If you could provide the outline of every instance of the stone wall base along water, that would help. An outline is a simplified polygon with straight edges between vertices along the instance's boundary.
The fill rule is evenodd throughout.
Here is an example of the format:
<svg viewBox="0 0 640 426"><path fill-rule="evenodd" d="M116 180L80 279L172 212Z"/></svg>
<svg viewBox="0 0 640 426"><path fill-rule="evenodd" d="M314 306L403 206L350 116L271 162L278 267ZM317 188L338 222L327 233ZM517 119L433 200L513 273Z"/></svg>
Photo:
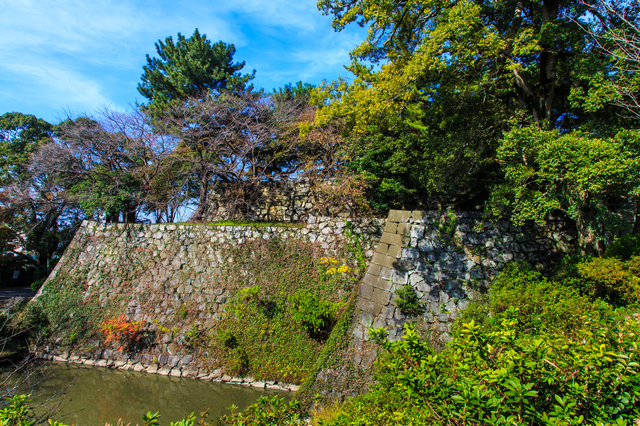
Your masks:
<svg viewBox="0 0 640 426"><path fill-rule="evenodd" d="M107 368L149 373L167 376L191 378L206 381L212 381L236 385L249 386L261 389L288 391L296 392L300 389L300 385L270 380L257 380L252 377L235 377L224 374L219 368L213 370L193 365L183 365L178 361L164 364L154 361L143 355L126 355L108 350L97 350L91 354L83 353L77 354L44 347L42 351L37 351L33 354L35 358L59 362L68 362L87 366Z"/></svg>
<svg viewBox="0 0 640 426"><path fill-rule="evenodd" d="M322 256L331 256L348 241L346 220L310 216L307 224L301 227L266 227L236 226L119 224L107 225L85 221L40 292L46 292L48 283L52 280L73 279L82 283L83 300L94 300L102 307L122 312L134 321L142 321L153 334L153 340L135 353L115 351L98 341L76 354L70 354L65 342L59 340L37 349L45 355L61 357L66 351L68 360L75 355L86 361L122 363L146 369L158 367L158 372L195 376L205 374L219 374L221 380L225 380L224 372L210 372L204 362L208 355L207 350L190 348L188 344L188 333L196 327L205 333L224 315L228 300L235 290L224 281L224 270L233 260L228 253L228 249L249 241L274 239L306 241L314 244ZM382 231L384 219L351 219L351 229L360 239L365 257L371 258ZM229 378L230 383L242 379Z"/></svg>
<svg viewBox="0 0 640 426"><path fill-rule="evenodd" d="M571 251L577 236L576 229L561 218L551 218L545 225L529 224L525 226L515 226L505 219L494 223L484 220L481 212L403 211L391 211L386 222L385 229L359 290L353 329L354 344L359 353L356 363L367 365L371 363L371 344L367 342L369 328L387 327L390 341L398 340L406 323L411 322L441 343L449 341L450 324L478 290L486 287L509 261L528 261L539 270L558 260L561 253ZM424 309L423 315L408 319L398 307L396 291L408 284L414 289Z"/></svg>

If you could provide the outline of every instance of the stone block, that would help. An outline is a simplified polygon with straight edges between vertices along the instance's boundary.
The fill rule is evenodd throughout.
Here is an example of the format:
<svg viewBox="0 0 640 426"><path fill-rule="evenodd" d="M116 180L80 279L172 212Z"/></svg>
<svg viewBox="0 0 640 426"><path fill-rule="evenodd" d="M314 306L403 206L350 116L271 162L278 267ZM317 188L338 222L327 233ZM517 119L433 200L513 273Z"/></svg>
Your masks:
<svg viewBox="0 0 640 426"><path fill-rule="evenodd" d="M132 370L138 372L146 371L146 368L141 363L137 363L133 365Z"/></svg>
<svg viewBox="0 0 640 426"><path fill-rule="evenodd" d="M398 223L389 221L388 220L384 228L384 232L390 233L392 234L396 234Z"/></svg>
<svg viewBox="0 0 640 426"><path fill-rule="evenodd" d="M418 259L419 257L419 251L415 249L405 248L403 248L401 254L401 258L404 259Z"/></svg>
<svg viewBox="0 0 640 426"><path fill-rule="evenodd" d="M391 294L387 291L376 288L373 292L371 299L374 303L376 303L382 306L384 306L388 305L391 298Z"/></svg>
<svg viewBox="0 0 640 426"><path fill-rule="evenodd" d="M387 255L390 257L394 258L398 258L400 254L402 249L398 246L392 245L393 246L389 246L389 249Z"/></svg>
<svg viewBox="0 0 640 426"><path fill-rule="evenodd" d="M378 276L383 279L387 280L391 280L393 276L393 271L394 269L386 267L382 267L380 272Z"/></svg>
<svg viewBox="0 0 640 426"><path fill-rule="evenodd" d="M370 300L359 298L357 302L357 306L361 311L366 312L373 315L373 313L375 310L374 304L375 303Z"/></svg>
<svg viewBox="0 0 640 426"><path fill-rule="evenodd" d="M182 372L182 377L193 378L195 378L197 376L198 370L197 368L190 366L186 366L188 367L183 367Z"/></svg>
<svg viewBox="0 0 640 426"><path fill-rule="evenodd" d="M394 317L394 313L396 308L392 305L388 305L383 308L381 314L384 318L389 319L393 318Z"/></svg>
<svg viewBox="0 0 640 426"><path fill-rule="evenodd" d="M397 227L396 235L397 234L403 236L403 237L408 235L409 233L410 225L407 223L399 223Z"/></svg>
<svg viewBox="0 0 640 426"><path fill-rule="evenodd" d="M397 260L393 258L388 256L382 255L379 253L375 253L373 257L371 263L379 265L383 267L393 268L393 263Z"/></svg>
<svg viewBox="0 0 640 426"><path fill-rule="evenodd" d="M403 238L401 235L384 232L380 241L387 244L392 245L403 247Z"/></svg>
<svg viewBox="0 0 640 426"><path fill-rule="evenodd" d="M168 376L170 373L171 375L171 367L169 367L165 365L158 370L158 375L161 376Z"/></svg>
<svg viewBox="0 0 640 426"><path fill-rule="evenodd" d="M376 253L380 253L381 254L386 255L388 251L389 245L385 243L379 243L376 248Z"/></svg>
<svg viewBox="0 0 640 426"><path fill-rule="evenodd" d="M363 284L368 284L375 288L378 288L387 291L391 288L392 283L388 280L379 277L375 277L371 275L367 274L363 280Z"/></svg>
<svg viewBox="0 0 640 426"><path fill-rule="evenodd" d="M410 236L411 238L422 239L424 235L424 226L418 225L414 225L411 227Z"/></svg>
<svg viewBox="0 0 640 426"><path fill-rule="evenodd" d="M395 284L403 285L407 284L408 279L408 275L407 272L398 270L394 270L392 275L392 283Z"/></svg>
<svg viewBox="0 0 640 426"><path fill-rule="evenodd" d="M367 283L363 282L360 287L358 293L358 297L370 300L373 293L374 287L371 285Z"/></svg>
<svg viewBox="0 0 640 426"><path fill-rule="evenodd" d="M426 213L423 211L418 211L412 211L411 214L411 219L415 222L422 222L426 217Z"/></svg>
<svg viewBox="0 0 640 426"><path fill-rule="evenodd" d="M373 323L374 319L372 314L368 312L362 311L361 311L359 320L360 324L366 327L370 327Z"/></svg>
<svg viewBox="0 0 640 426"><path fill-rule="evenodd" d="M380 276L380 274L383 268L381 265L373 264L371 264L368 269L367 274L369 274L375 276Z"/></svg>
<svg viewBox="0 0 640 426"><path fill-rule="evenodd" d="M398 210L391 210L388 216L387 221L396 222L400 223L407 222L411 219L412 215L412 211Z"/></svg>

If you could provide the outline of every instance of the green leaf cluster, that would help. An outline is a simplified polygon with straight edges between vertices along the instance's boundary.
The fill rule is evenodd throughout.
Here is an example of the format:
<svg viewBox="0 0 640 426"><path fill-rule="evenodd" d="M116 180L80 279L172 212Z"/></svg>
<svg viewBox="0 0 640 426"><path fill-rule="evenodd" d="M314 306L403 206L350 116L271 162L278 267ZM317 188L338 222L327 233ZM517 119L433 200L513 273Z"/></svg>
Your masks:
<svg viewBox="0 0 640 426"><path fill-rule="evenodd" d="M175 43L171 36L166 38L164 42L159 41L155 44L158 57L153 59L147 54L147 64L143 67L144 71L138 89L141 94L150 101L148 107L156 114L161 114L170 104L192 97L205 97L208 93L217 91L221 89L241 89L254 77L255 73L241 75L240 70L244 67L245 61L233 63L233 57L236 51L234 45L222 42L212 43L196 29L191 37L186 38L179 32Z"/></svg>
<svg viewBox="0 0 640 426"><path fill-rule="evenodd" d="M557 130L544 130L534 126L514 129L506 133L497 151L497 158L505 172L504 182L493 187L488 205L496 215L510 213L513 223L521 224L526 220L533 220L543 224L549 214L555 211L562 211L577 222L577 227L583 248L596 239L602 239L604 231L616 231L625 225L619 213L628 206L628 200L640 192L640 160L638 156L639 133L631 131L622 131L612 138L602 139L594 137L590 134L576 131L563 134Z"/></svg>
<svg viewBox="0 0 640 426"><path fill-rule="evenodd" d="M486 300L472 304L458 319L452 332L454 340L441 352L436 352L410 327L405 328L403 340L391 343L384 338L384 330L373 330L372 334L388 353L379 361L376 376L378 384L374 390L330 409L323 417L323 425L366 425L472 424L495 425L518 424L543 425L615 424L630 425L640 414L640 352L636 341L640 328L634 309L616 309L596 295L583 295L570 283L555 282L523 267L513 267L501 275L494 283Z"/></svg>

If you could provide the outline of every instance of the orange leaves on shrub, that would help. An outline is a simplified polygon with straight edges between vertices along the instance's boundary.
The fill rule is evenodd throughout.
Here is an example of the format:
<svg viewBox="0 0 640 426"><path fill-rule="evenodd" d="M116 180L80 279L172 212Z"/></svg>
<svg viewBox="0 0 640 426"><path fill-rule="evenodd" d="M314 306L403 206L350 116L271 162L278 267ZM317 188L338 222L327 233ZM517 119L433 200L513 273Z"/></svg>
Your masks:
<svg viewBox="0 0 640 426"><path fill-rule="evenodd" d="M142 321L132 322L126 316L121 315L117 318L104 321L101 325L101 331L105 336L105 343L116 342L129 345L129 346L134 345L137 341L139 334L142 329Z"/></svg>

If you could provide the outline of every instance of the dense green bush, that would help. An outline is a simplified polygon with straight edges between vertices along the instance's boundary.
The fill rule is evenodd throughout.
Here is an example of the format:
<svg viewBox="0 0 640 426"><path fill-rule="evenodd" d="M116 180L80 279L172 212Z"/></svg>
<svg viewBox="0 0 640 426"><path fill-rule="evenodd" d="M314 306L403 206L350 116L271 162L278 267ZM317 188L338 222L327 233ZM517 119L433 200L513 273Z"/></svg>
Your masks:
<svg viewBox="0 0 640 426"><path fill-rule="evenodd" d="M549 330L571 336L578 335L585 325L584 318L594 315L599 315L597 307L599 303L581 294L579 289L550 280L523 264L512 263L492 283L488 296L477 300L462 312L460 320L454 324L454 328L463 323L471 321L493 329L500 327L500 323L496 323L493 318L497 315L511 309L517 309L519 322L517 326L528 333L533 335L540 332Z"/></svg>
<svg viewBox="0 0 640 426"><path fill-rule="evenodd" d="M627 260L634 256L640 256L640 234L629 234L622 237L618 238L606 249L604 257L614 257L623 260Z"/></svg>
<svg viewBox="0 0 640 426"><path fill-rule="evenodd" d="M301 290L289 297L289 303L292 319L302 325L309 334L313 336L327 336L336 320L337 313L342 305L341 303L335 303L320 299L314 295L305 290Z"/></svg>
<svg viewBox="0 0 640 426"><path fill-rule="evenodd" d="M380 341L389 354L379 362L378 387L368 394L351 400L336 409L324 425L416 425L420 424L497 425L544 425L609 424L621 419L618 424L630 425L632 420L640 416L640 374L637 369L640 358L637 341L640 326L632 317L620 318L618 333L614 333L596 323L590 325L591 332L583 335L588 341L571 339L564 335L542 331L533 336L522 331L517 309L509 309L493 318L502 325L498 331L478 325L473 321L459 325L452 342L442 353L436 353L410 328L406 328L403 340L395 343Z"/></svg>
<svg viewBox="0 0 640 426"><path fill-rule="evenodd" d="M587 260L582 262L577 265L578 275L579 278L572 281L583 293L592 297L604 299L616 306L625 306L640 301L640 257L636 256L632 256L629 260L623 261L616 258L596 258Z"/></svg>
<svg viewBox="0 0 640 426"><path fill-rule="evenodd" d="M404 315L411 316L416 316L420 314L424 311L424 306L420 302L416 292L414 288L411 285L407 284L401 288L396 291L397 298L395 300L396 305L401 311Z"/></svg>
<svg viewBox="0 0 640 426"><path fill-rule="evenodd" d="M406 327L402 341L393 343L386 341L383 328L370 333L387 352L379 360L376 374L377 386L373 391L330 409L323 415L321 424L328 426L365 425L551 425L606 424L629 425L640 416L640 351L638 344L640 329L639 315L633 305L616 309L607 296L599 293L582 291L578 282L597 278L613 289L617 278L610 276L611 265L599 259L584 259L576 265L577 276L562 282L549 279L523 265L511 265L493 283L488 295L476 301L457 319L452 331L452 342L441 352L436 352L410 327ZM627 264L625 271L634 271L634 264Z"/></svg>

